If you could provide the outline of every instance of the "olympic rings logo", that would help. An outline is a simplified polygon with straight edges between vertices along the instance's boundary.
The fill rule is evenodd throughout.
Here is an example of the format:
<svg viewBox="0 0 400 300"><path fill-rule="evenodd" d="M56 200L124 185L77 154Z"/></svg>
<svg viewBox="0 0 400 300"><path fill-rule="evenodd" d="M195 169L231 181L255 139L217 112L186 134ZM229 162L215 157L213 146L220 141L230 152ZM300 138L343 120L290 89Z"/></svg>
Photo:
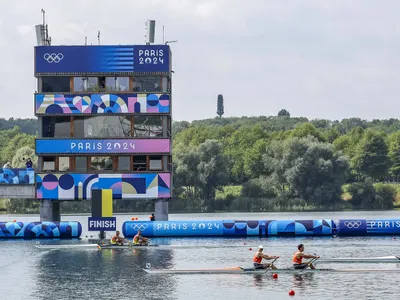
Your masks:
<svg viewBox="0 0 400 300"><path fill-rule="evenodd" d="M146 224L132 224L131 227L134 231L143 231L149 226Z"/></svg>
<svg viewBox="0 0 400 300"><path fill-rule="evenodd" d="M362 222L360 221L344 221L344 225L348 228L350 229L355 228L359 228L362 224Z"/></svg>
<svg viewBox="0 0 400 300"><path fill-rule="evenodd" d="M45 53L44 55L44 59L49 63L59 63L64 57L65 56L61 53L55 54L57 53Z"/></svg>

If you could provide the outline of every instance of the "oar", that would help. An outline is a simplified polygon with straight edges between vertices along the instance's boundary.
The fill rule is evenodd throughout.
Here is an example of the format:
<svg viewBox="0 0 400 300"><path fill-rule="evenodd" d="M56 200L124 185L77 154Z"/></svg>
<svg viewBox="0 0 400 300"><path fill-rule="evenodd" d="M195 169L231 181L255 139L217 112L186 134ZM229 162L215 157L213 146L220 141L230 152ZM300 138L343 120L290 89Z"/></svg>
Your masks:
<svg viewBox="0 0 400 300"><path fill-rule="evenodd" d="M272 262L271 264L270 262L270 264L266 270L264 274L265 274L269 271L267 270L271 270L272 268L272 266L274 263L279 257L275 258Z"/></svg>
<svg viewBox="0 0 400 300"><path fill-rule="evenodd" d="M301 269L300 273L304 271L306 269L319 258L314 258L312 259L311 259L303 269Z"/></svg>

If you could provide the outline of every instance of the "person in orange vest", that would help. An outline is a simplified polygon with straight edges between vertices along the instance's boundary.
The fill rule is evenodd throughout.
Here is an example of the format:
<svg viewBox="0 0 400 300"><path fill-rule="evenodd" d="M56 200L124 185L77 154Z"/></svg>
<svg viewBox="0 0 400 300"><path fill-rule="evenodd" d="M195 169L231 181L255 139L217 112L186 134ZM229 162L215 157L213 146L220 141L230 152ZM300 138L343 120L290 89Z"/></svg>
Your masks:
<svg viewBox="0 0 400 300"><path fill-rule="evenodd" d="M153 212L150 217L149 215L150 221L155 221L155 217Z"/></svg>
<svg viewBox="0 0 400 300"><path fill-rule="evenodd" d="M308 262L309 263L303 263L303 258L308 259L317 259L321 257L319 256L304 254L304 246L303 244L299 244L298 247L298 251L295 252L292 262L293 262L293 267L296 269L306 269L309 265L311 269L315 269L315 267L312 263Z"/></svg>
<svg viewBox="0 0 400 300"><path fill-rule="evenodd" d="M255 269L268 269L266 268L278 269L271 263L262 264L262 259L270 260L279 258L279 256L269 256L263 253L263 246L260 245L259 248L253 258L253 265Z"/></svg>

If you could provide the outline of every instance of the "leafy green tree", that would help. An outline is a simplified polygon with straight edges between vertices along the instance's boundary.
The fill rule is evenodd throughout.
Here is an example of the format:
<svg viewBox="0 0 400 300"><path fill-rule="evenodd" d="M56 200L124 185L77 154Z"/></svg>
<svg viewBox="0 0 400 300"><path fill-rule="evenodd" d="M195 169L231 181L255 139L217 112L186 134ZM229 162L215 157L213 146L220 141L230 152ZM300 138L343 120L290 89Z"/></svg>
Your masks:
<svg viewBox="0 0 400 300"><path fill-rule="evenodd" d="M229 175L228 162L223 153L221 144L214 140L208 140L198 147L199 164L197 167L199 177L198 178L202 193L202 197L205 201L205 211L214 211L215 207L215 202L216 190L221 188L228 183Z"/></svg>
<svg viewBox="0 0 400 300"><path fill-rule="evenodd" d="M198 180L199 175L197 168L200 162L198 154L198 150L196 146L190 146L188 147L181 144L174 149L174 158L173 162L174 180L173 185L174 191L174 195L179 197L180 196L188 197L190 199L199 199L199 194L198 187L199 189Z"/></svg>
<svg viewBox="0 0 400 300"><path fill-rule="evenodd" d="M13 138L17 135L21 133L21 129L18 127L16 126L12 128L5 130L0 130L0 155L1 153L1 149L3 149L10 141ZM0 160L1 162L1 158L0 156Z"/></svg>
<svg viewBox="0 0 400 300"><path fill-rule="evenodd" d="M375 185L375 187L376 195L373 207L371 208L378 209L383 209L387 210L395 208L394 207L394 202L396 201L396 197L397 193L396 188L388 184L379 183Z"/></svg>
<svg viewBox="0 0 400 300"><path fill-rule="evenodd" d="M8 143L5 147L1 149L0 156L4 164L6 162L11 162L17 150L25 146L27 146L33 149L35 147L34 144L35 139L34 136L28 135L24 133L20 133L11 138Z"/></svg>
<svg viewBox="0 0 400 300"><path fill-rule="evenodd" d="M304 124L299 124L292 132L291 137L304 138L310 136L312 136L316 138L320 141L325 141L325 140L321 133L315 126L310 123L302 123Z"/></svg>
<svg viewBox="0 0 400 300"><path fill-rule="evenodd" d="M25 168L25 166L27 158L31 158L31 159L33 163L33 168L37 168L37 157L34 150L28 146L24 146L17 150L12 160L12 167L15 168Z"/></svg>
<svg viewBox="0 0 400 300"><path fill-rule="evenodd" d="M291 194L317 206L328 206L332 207L341 201L341 196L342 192L341 188L345 181L349 168L349 164L347 159L339 153L335 153L331 144L323 143L312 137L300 139L292 139L287 145L287 149L284 158L285 164L287 168L285 172L286 179L290 188Z"/></svg>
<svg viewBox="0 0 400 300"><path fill-rule="evenodd" d="M193 205L203 211L213 211L215 202L216 190L221 188L228 183L229 175L229 168L227 160L223 154L222 148L221 144L214 140L208 140L198 146L185 147L182 143L175 151L174 166L174 193L181 197L187 197L193 201Z"/></svg>
<svg viewBox="0 0 400 300"><path fill-rule="evenodd" d="M360 176L364 178L369 177L377 181L388 175L388 171L390 164L389 154L387 142L387 137L385 133L381 131L377 131L372 129L367 129L364 133L363 137L356 147L354 156L352 159L352 164L355 170Z"/></svg>
<svg viewBox="0 0 400 300"><path fill-rule="evenodd" d="M189 128L190 124L189 122L185 121L181 121L179 122L173 122L172 127L172 136L174 137L179 133L188 128Z"/></svg>
<svg viewBox="0 0 400 300"><path fill-rule="evenodd" d="M37 131L37 127L38 123L36 118L24 119L17 118L19 119L10 118L9 120L8 120L1 118L0 119L0 131L5 130L11 129L15 127L21 128L21 132L31 135L36 135Z"/></svg>
<svg viewBox="0 0 400 300"><path fill-rule="evenodd" d="M245 126L241 127L234 132L231 136L226 138L226 139L223 143L225 147L224 152L228 159L230 163L231 167L231 182L234 184L240 184L250 179L249 178L245 171L245 153L248 152L249 147L252 147L258 140L267 138L268 134L264 131L260 125L253 126Z"/></svg>
<svg viewBox="0 0 400 300"><path fill-rule="evenodd" d="M334 128L329 128L328 130L324 131L323 131L322 135L324 138L328 143L332 143L341 136L338 130Z"/></svg>
<svg viewBox="0 0 400 300"><path fill-rule="evenodd" d="M246 197L255 198L274 198L278 195L277 194L273 187L273 183L272 183L270 178L263 176L258 177L260 178L254 178L243 184L242 195Z"/></svg>
<svg viewBox="0 0 400 300"><path fill-rule="evenodd" d="M351 118L347 119L343 119L339 124L337 124L336 128L341 134L345 134L349 132L353 129L359 127L365 129L368 127L368 122L359 118Z"/></svg>
<svg viewBox="0 0 400 300"><path fill-rule="evenodd" d="M278 113L278 117L290 117L290 113L285 109L281 109Z"/></svg>
<svg viewBox="0 0 400 300"><path fill-rule="evenodd" d="M348 191L350 194L352 198L351 197L351 202L354 208L361 209L369 209L373 207L373 204L375 200L375 189L373 185L373 182L371 178L368 178L363 181L354 183L349 186Z"/></svg>
<svg viewBox="0 0 400 300"><path fill-rule="evenodd" d="M263 156L263 162L264 166L265 174L269 179L269 183L271 187L277 195L281 195L285 193L289 188L289 184L286 177L286 170L290 167L289 162L286 155L286 151L287 141L273 141L266 147L266 152Z"/></svg>
<svg viewBox="0 0 400 300"><path fill-rule="evenodd" d="M331 129L333 125L333 122L325 119L314 119L316 120L311 120L310 123L314 126L319 129Z"/></svg>
<svg viewBox="0 0 400 300"><path fill-rule="evenodd" d="M400 175L400 132L396 132L396 133L391 134L389 138L389 155L391 162L390 168L389 173L390 171L391 176L396 177L396 181L399 179Z"/></svg>
<svg viewBox="0 0 400 300"><path fill-rule="evenodd" d="M266 153L266 149L268 144L268 139L259 139L243 153L243 168L245 176L249 178L257 178L265 172L264 168L264 164L260 163L264 154Z"/></svg>

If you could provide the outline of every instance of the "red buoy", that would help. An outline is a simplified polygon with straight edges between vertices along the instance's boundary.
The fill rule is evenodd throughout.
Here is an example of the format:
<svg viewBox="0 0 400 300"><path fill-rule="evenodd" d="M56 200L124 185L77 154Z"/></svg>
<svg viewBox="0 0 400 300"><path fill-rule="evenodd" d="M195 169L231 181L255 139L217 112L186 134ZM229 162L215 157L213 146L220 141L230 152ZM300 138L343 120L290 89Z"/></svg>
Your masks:
<svg viewBox="0 0 400 300"><path fill-rule="evenodd" d="M289 292L289 296L294 296L295 295L295 291L294 290L290 290Z"/></svg>
<svg viewBox="0 0 400 300"><path fill-rule="evenodd" d="M13 221L14 222L16 222L15 218Z"/></svg>
<svg viewBox="0 0 400 300"><path fill-rule="evenodd" d="M252 248L249 248L250 251L252 251Z"/></svg>
<svg viewBox="0 0 400 300"><path fill-rule="evenodd" d="M275 273L271 276L275 279L279 278L278 277L278 274Z"/></svg>

